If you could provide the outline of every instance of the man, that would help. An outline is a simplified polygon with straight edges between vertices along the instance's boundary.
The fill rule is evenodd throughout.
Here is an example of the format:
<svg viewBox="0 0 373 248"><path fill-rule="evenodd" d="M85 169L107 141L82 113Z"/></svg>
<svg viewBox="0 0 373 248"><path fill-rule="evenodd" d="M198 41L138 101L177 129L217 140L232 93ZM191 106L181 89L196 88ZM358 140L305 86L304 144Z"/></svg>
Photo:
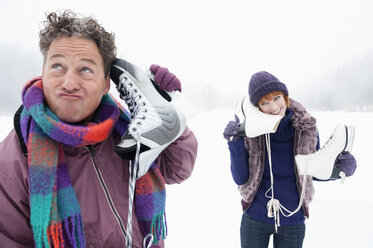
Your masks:
<svg viewBox="0 0 373 248"><path fill-rule="evenodd" d="M129 161L121 159L113 149L119 142L130 121L127 113L108 94L110 87L110 67L116 56L116 48L114 42L114 35L107 32L92 18L79 17L71 11L65 11L59 15L55 13L48 14L44 29L40 31L40 47L44 60L42 76L31 80L25 86L22 93L23 105L15 116L15 128L0 145L0 247L125 247L128 206ZM181 136L162 151L147 174L137 180L136 184L135 203L133 207L132 230L133 247L163 247L165 234L164 204L150 200L159 196L164 201L164 184L180 183L189 177L193 168L197 152L197 141L193 133L187 127ZM181 89L179 80L165 68L153 65L151 69L158 87L172 91ZM154 239L149 246L145 238L150 232ZM149 195L142 195L141 188L147 188ZM159 226L148 226L155 221Z"/></svg>

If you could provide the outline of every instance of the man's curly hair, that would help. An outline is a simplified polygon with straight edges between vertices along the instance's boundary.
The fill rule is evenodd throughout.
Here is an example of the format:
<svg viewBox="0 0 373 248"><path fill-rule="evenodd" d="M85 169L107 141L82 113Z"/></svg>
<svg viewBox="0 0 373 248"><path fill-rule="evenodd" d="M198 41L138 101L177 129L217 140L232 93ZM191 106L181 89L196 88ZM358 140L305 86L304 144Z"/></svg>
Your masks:
<svg viewBox="0 0 373 248"><path fill-rule="evenodd" d="M95 42L103 59L105 78L110 71L110 67L113 61L116 57L115 35L113 33L109 33L92 17L84 17L77 14L70 10L65 10L60 15L56 12L49 13L47 16L47 20L43 22L44 28L39 33L39 46L45 62L48 50L52 42L62 37L77 37L87 39Z"/></svg>

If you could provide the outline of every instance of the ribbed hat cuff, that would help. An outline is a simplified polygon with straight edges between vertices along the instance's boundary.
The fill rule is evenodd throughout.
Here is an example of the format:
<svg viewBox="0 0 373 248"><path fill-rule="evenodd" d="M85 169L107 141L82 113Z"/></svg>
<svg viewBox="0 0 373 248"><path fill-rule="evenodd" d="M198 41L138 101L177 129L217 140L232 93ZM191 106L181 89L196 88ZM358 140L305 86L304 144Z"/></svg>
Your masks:
<svg viewBox="0 0 373 248"><path fill-rule="evenodd" d="M282 92L286 95L288 95L288 91L286 86L282 83L279 81L269 81L271 82L267 82L259 87L257 87L250 97L250 100L253 105L257 106L260 99L267 94L271 92L277 91L281 91Z"/></svg>

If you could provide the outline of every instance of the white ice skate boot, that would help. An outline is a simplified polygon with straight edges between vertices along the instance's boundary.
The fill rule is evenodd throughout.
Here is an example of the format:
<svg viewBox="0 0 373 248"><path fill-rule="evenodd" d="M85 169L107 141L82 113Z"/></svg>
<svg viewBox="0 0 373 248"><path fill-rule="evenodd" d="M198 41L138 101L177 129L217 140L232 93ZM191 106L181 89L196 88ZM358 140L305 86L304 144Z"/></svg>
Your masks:
<svg viewBox="0 0 373 248"><path fill-rule="evenodd" d="M354 137L354 126L337 125L334 130L332 134L322 148L316 152L312 154L306 155L296 155L295 158L296 165L298 169L299 174L304 175L310 175L321 180L336 179L340 177L342 172L334 166L335 161L339 154L346 150L347 151L351 151L353 143Z"/></svg>
<svg viewBox="0 0 373 248"><path fill-rule="evenodd" d="M236 114L241 121L242 115L244 122L240 124L239 132L239 136L256 137L266 133L272 133L276 132L278 126L282 118L281 116L267 114L260 111L258 107L254 106L250 101L248 95L238 101L236 110Z"/></svg>
<svg viewBox="0 0 373 248"><path fill-rule="evenodd" d="M122 59L116 59L113 64L111 70L111 78L116 85L122 99L127 103L132 119L127 131L123 136L121 142L116 146L115 151L122 157L126 159L135 159L136 151L139 152L138 169L136 178L139 178L147 172L151 164L167 146L181 136L186 127L186 119L184 115L173 103L174 100L178 95L159 90L158 85L153 83L147 74L132 64ZM140 151L138 151L137 141L141 142Z"/></svg>

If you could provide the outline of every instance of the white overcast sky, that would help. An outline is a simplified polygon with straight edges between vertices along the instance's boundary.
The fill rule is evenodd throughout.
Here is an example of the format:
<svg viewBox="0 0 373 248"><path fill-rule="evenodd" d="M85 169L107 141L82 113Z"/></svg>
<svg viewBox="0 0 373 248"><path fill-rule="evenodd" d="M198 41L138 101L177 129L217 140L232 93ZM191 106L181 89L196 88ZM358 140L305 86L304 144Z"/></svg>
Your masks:
<svg viewBox="0 0 373 248"><path fill-rule="evenodd" d="M266 70L274 74L287 84L289 89L302 89L306 78L342 65L352 60L362 58L368 53L373 51L373 1L353 0L348 1L340 0L331 1L325 0L300 1L278 0L245 1L193 0L184 1L170 0L79 1L75 0L54 1L26 0L10 1L0 0L1 24L0 41L4 44L19 44L28 51L38 53L38 33L40 24L45 18L44 12L60 9L70 9L81 14L95 16L107 30L115 33L119 55L143 67L156 63L167 67L181 79L184 89L204 90L209 87L214 87L215 92L247 92L247 84L252 74L260 70Z"/></svg>

